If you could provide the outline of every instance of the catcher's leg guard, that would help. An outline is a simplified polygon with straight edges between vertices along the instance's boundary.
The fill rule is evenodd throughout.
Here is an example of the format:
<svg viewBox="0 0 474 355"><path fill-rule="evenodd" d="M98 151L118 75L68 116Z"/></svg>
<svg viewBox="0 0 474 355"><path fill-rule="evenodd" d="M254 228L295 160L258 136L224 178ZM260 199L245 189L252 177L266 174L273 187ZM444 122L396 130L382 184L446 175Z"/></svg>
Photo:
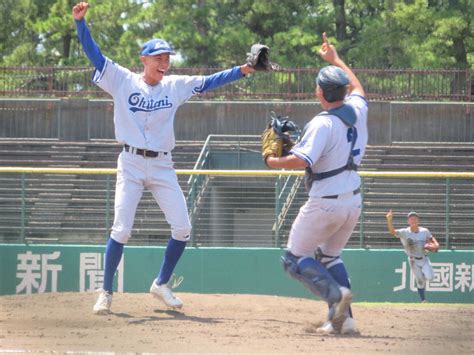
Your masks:
<svg viewBox="0 0 474 355"><path fill-rule="evenodd" d="M350 289L350 282L349 278L348 273L342 260L340 256L333 256L327 255L322 252L321 248L318 247L315 251L315 258L323 264L331 275L339 285ZM329 318L331 319L333 315L334 309L329 304L330 308ZM347 312L352 319L353 315L350 305Z"/></svg>
<svg viewBox="0 0 474 355"><path fill-rule="evenodd" d="M339 262L328 268L328 271L338 284L349 289L351 288L350 286L350 282L349 277L347 271L343 262L339 257L338 260ZM353 318L353 314L350 306L348 312L350 317Z"/></svg>
<svg viewBox="0 0 474 355"><path fill-rule="evenodd" d="M330 304L332 304L340 301L342 296L338 283L334 279L320 262L310 257L305 257L299 258L288 251L282 258L283 266L286 272L292 277L302 282L310 291Z"/></svg>

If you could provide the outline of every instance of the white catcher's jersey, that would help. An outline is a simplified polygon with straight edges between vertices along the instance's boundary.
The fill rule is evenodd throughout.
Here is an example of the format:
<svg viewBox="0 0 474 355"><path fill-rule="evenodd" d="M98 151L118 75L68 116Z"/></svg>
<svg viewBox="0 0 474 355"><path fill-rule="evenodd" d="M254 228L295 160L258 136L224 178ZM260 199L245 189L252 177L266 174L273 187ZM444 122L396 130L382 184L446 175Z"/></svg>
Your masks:
<svg viewBox="0 0 474 355"><path fill-rule="evenodd" d="M428 238L432 236L429 230L420 226L418 233L411 232L410 227L405 228L396 230L396 235L401 241L407 255L413 257L423 257L427 254L424 249L424 246Z"/></svg>
<svg viewBox="0 0 474 355"><path fill-rule="evenodd" d="M302 139L290 152L307 162L308 166L312 167L313 172L327 172L341 167L346 165L351 146L351 142L349 128L341 119L333 115L317 115L307 125ZM343 194L353 191L360 186L360 177L356 171L348 170L329 178L313 182L312 187L309 193L309 197L318 197ZM354 94L348 96L345 101L345 104L352 106L355 111L357 118L355 125L357 132L357 139L353 149L354 161L359 166L365 153L365 149L368 139L367 117L368 113L368 104L365 98L359 95Z"/></svg>
<svg viewBox="0 0 474 355"><path fill-rule="evenodd" d="M120 143L143 149L166 152L172 151L175 146L174 119L177 108L184 103L203 86L205 76L183 76L173 75L165 76L159 84L152 86L145 83L141 74L134 73L107 58L102 72L95 71L93 80L96 84L111 95L114 100L114 118L116 139Z"/></svg>

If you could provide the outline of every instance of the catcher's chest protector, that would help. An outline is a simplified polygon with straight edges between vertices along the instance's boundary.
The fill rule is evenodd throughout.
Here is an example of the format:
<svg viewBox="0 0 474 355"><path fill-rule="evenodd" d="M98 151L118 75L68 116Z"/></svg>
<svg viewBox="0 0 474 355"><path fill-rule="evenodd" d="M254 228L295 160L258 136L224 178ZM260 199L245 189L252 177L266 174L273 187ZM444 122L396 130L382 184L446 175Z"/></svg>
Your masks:
<svg viewBox="0 0 474 355"><path fill-rule="evenodd" d="M355 126L357 119L354 109L350 106L345 104L337 108L322 112L318 115L332 115L338 117L345 124L350 127L351 145L347 162L344 166L326 172L318 173L314 173L310 167L305 168L305 185L307 192L309 192L314 181L317 181L332 177L341 173L347 170L352 170L357 171L358 167L354 162L353 150L357 139L357 130Z"/></svg>

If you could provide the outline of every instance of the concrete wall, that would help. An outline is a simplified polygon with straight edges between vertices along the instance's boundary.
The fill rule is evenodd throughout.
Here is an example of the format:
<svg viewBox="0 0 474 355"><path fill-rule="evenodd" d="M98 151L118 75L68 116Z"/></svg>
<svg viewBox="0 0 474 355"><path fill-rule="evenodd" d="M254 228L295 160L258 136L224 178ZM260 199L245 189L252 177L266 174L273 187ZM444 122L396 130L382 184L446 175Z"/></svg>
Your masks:
<svg viewBox="0 0 474 355"><path fill-rule="evenodd" d="M113 103L109 100L54 100L2 99L0 103L0 138L53 138L69 141L82 141L92 139L114 139L113 114ZM369 114L369 144L389 144L394 141L459 142L474 142L474 103L427 103L371 102ZM176 136L177 140L205 140L209 134L261 134L270 110L282 115L287 115L302 128L313 117L322 110L317 102L281 102L191 101L182 106L177 113L175 124Z"/></svg>
<svg viewBox="0 0 474 355"><path fill-rule="evenodd" d="M295 280L289 278L284 272L280 263L281 249L207 248L187 248L176 270L176 276L183 279L176 292L264 294L313 298L314 296ZM0 294L55 292L79 292L91 291L101 286L104 260L103 255L105 248L97 246L25 245L4 245L0 246ZM343 258L350 274L355 301L392 302L419 302L418 296L413 286L413 279L404 252L400 250L356 250L344 250ZM427 288L427 297L430 301L449 303L473 303L472 275L474 268L474 251L442 251L431 256L435 277ZM124 292L147 292L150 285L160 266L164 251L163 247L129 247L125 247L125 254L114 285Z"/></svg>

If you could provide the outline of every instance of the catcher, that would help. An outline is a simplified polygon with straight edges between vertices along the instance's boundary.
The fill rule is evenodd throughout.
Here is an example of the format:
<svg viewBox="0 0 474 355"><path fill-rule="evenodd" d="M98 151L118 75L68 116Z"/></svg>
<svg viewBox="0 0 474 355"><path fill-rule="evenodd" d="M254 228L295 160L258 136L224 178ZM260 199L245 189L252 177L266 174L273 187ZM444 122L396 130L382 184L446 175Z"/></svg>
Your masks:
<svg viewBox="0 0 474 355"><path fill-rule="evenodd" d="M301 140L293 146L287 136L293 125L282 121L278 124L273 121L271 131L266 130L262 136L262 155L267 166L278 169L306 169L305 185L308 191L308 199L301 208L291 228L286 251L282 258L284 270L293 278L302 283L317 296L327 302L329 309L327 321L316 331L321 334L339 333L344 334L356 333L357 329L351 308L352 297L348 273L341 256L342 252L358 221L361 209L360 185L361 181L356 169L363 158L368 137L367 119L368 115L368 104L363 86L355 74L339 56L335 47L329 41L325 33L319 55L331 65L321 68L315 80L316 87L315 94L324 111L315 116L306 125Z"/></svg>
<svg viewBox="0 0 474 355"><path fill-rule="evenodd" d="M425 291L426 281L432 280L434 276L431 264L429 259L426 255L427 252L437 252L439 249L439 242L433 237L428 229L419 226L419 215L415 212L408 213L408 223L409 227L401 229L394 229L393 222L393 215L392 210L389 210L386 216L388 229L393 236L400 238L408 258L411 269L416 279L417 289L422 302L426 302Z"/></svg>

